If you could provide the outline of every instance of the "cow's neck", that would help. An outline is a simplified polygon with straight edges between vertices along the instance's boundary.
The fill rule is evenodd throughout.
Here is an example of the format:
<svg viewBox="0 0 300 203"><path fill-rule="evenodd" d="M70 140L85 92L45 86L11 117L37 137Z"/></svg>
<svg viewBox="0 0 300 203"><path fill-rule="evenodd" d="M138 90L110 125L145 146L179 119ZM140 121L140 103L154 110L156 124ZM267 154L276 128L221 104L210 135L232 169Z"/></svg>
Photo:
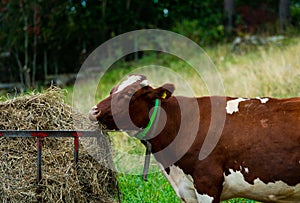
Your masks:
<svg viewBox="0 0 300 203"><path fill-rule="evenodd" d="M156 125L154 130L153 128L152 134L150 139L148 139L152 146L152 153L160 152L161 151L170 145L175 138L179 129L180 125L180 110L179 105L175 97L171 97L170 99L164 100L161 101L161 106L159 106L163 109L159 112L159 117L157 121L157 127Z"/></svg>
<svg viewBox="0 0 300 203"><path fill-rule="evenodd" d="M158 126L157 131L159 131L158 135L148 140L152 146L152 152L156 159L164 166L168 166L178 160L188 152L194 143L195 137L197 134L199 127L199 119L194 119L199 115L197 111L199 107L196 98L180 97L170 97L170 98L161 102L162 109L159 122L158 123L162 126Z"/></svg>
<svg viewBox="0 0 300 203"><path fill-rule="evenodd" d="M146 127L141 131L134 136L137 138L143 140L147 140L147 136L148 138L148 139L152 137L154 132L156 131L159 120L160 112L159 108L160 104L160 100L158 99L155 100L155 105L149 121Z"/></svg>

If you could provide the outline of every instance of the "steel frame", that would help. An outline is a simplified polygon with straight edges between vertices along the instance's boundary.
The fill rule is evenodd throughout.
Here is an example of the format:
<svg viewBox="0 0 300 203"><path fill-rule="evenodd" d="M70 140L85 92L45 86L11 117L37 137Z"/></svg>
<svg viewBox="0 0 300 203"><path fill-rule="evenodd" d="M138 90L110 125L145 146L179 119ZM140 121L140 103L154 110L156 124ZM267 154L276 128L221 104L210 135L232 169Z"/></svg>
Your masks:
<svg viewBox="0 0 300 203"><path fill-rule="evenodd" d="M42 153L43 139L46 138L57 137L74 138L74 163L76 166L78 162L79 152L79 137L98 137L102 135L99 131L83 131L77 130L79 131L71 130L0 130L0 137L21 138L37 138L37 183L41 182L42 176Z"/></svg>

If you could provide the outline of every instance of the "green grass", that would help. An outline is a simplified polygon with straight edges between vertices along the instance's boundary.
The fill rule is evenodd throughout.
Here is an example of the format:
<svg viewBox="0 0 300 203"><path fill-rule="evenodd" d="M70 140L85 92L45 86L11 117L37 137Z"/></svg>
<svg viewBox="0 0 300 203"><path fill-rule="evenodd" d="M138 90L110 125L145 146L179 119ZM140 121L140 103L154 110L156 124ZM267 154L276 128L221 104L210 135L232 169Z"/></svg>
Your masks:
<svg viewBox="0 0 300 203"><path fill-rule="evenodd" d="M152 202L159 203L179 203L181 202L178 198L170 185L165 178L162 173L158 172L148 176L148 182L144 181L141 176L135 175L119 174L118 179L121 192L121 198L123 203L154 203ZM256 201L241 198L232 199L227 201L223 201L223 203L255 203Z"/></svg>
<svg viewBox="0 0 300 203"><path fill-rule="evenodd" d="M299 38L289 39L289 44L282 46L277 46L259 47L246 53L240 54L229 53L230 45L221 45L207 50L208 55L211 57L222 79L226 95L245 97L261 97L265 96L278 97L288 97L299 96L300 92L300 84L299 80L300 76L300 47ZM180 202L171 187L153 162L151 166L152 173L148 177L149 182L144 182L140 175L130 175L142 172L143 160L132 160L129 155L134 154L143 155L144 151L144 147L135 139L129 138L121 133L112 133L111 135L114 152L113 153L116 167L120 170L124 170L124 173L119 173L118 179L122 195L122 202ZM94 104L108 95L112 87L116 85L126 74L134 72L142 73L155 79L159 85L166 81L174 83L177 88L175 94L180 95L185 95L185 89L180 89L182 81L172 75L174 73L178 74L184 82L187 82L193 90L195 95L199 96L208 94L205 84L197 75L193 69L183 61L173 56L150 54L138 61L127 63L123 61L116 62L112 68L105 73L98 85L98 90L94 99ZM149 68L141 68L150 64L167 67L172 70L172 74L166 74L165 71L154 71ZM81 87L86 94L81 97L86 98L91 93L89 90L89 84L82 84ZM251 202L256 202L254 201L238 198L224 202L234 203ZM70 88L67 97L69 102L72 103L72 88ZM92 105L83 104L83 109L88 110Z"/></svg>
<svg viewBox="0 0 300 203"><path fill-rule="evenodd" d="M122 194L122 202L125 203L142 203L140 202L149 203L155 202L159 203L163 203L167 202L178 203L180 202L174 192L172 188L166 180L162 173L158 172L157 173L149 174L148 181L144 181L141 176L135 175L119 174L118 178L120 187Z"/></svg>

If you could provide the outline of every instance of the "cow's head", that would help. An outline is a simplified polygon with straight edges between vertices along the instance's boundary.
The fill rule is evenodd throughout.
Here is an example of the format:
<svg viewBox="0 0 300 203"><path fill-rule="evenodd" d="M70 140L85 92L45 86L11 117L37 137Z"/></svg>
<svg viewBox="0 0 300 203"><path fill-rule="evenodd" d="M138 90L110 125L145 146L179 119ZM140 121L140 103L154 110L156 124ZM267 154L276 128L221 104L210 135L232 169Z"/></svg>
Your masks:
<svg viewBox="0 0 300 203"><path fill-rule="evenodd" d="M99 121L103 125L109 130L138 130L141 128L145 128L149 121L149 117L151 113L151 109L154 107L156 99L167 100L172 94L174 90L174 84L166 84L162 86L157 88L153 88L149 85L147 80L145 76L141 75L130 75L127 80L124 81L120 84L112 89L109 96L96 105L90 110L89 115L90 120L95 121Z"/></svg>

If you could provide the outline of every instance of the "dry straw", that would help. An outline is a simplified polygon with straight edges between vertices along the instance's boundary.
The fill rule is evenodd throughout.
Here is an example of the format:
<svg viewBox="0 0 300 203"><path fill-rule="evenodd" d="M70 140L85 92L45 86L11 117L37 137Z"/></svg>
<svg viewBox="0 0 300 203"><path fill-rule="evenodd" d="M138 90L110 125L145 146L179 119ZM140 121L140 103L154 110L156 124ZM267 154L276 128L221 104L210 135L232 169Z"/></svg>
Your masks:
<svg viewBox="0 0 300 203"><path fill-rule="evenodd" d="M42 163L43 179L39 184L36 184L36 161L37 157L36 138L0 138L0 176L1 180L0 187L0 201L5 202L113 202L117 190L115 173L109 169L104 165L112 165L112 160L109 154L110 151L107 137L99 134L98 145L91 145L94 149L88 149L81 145L79 155L79 162L76 168L73 163L74 158L73 151L73 138L45 138L43 145ZM75 112L71 107L63 102L61 89L52 87L43 93L34 93L8 100L0 104L0 130L97 130L98 126L93 126L85 116ZM97 157L90 155L87 151L92 150L97 153Z"/></svg>

